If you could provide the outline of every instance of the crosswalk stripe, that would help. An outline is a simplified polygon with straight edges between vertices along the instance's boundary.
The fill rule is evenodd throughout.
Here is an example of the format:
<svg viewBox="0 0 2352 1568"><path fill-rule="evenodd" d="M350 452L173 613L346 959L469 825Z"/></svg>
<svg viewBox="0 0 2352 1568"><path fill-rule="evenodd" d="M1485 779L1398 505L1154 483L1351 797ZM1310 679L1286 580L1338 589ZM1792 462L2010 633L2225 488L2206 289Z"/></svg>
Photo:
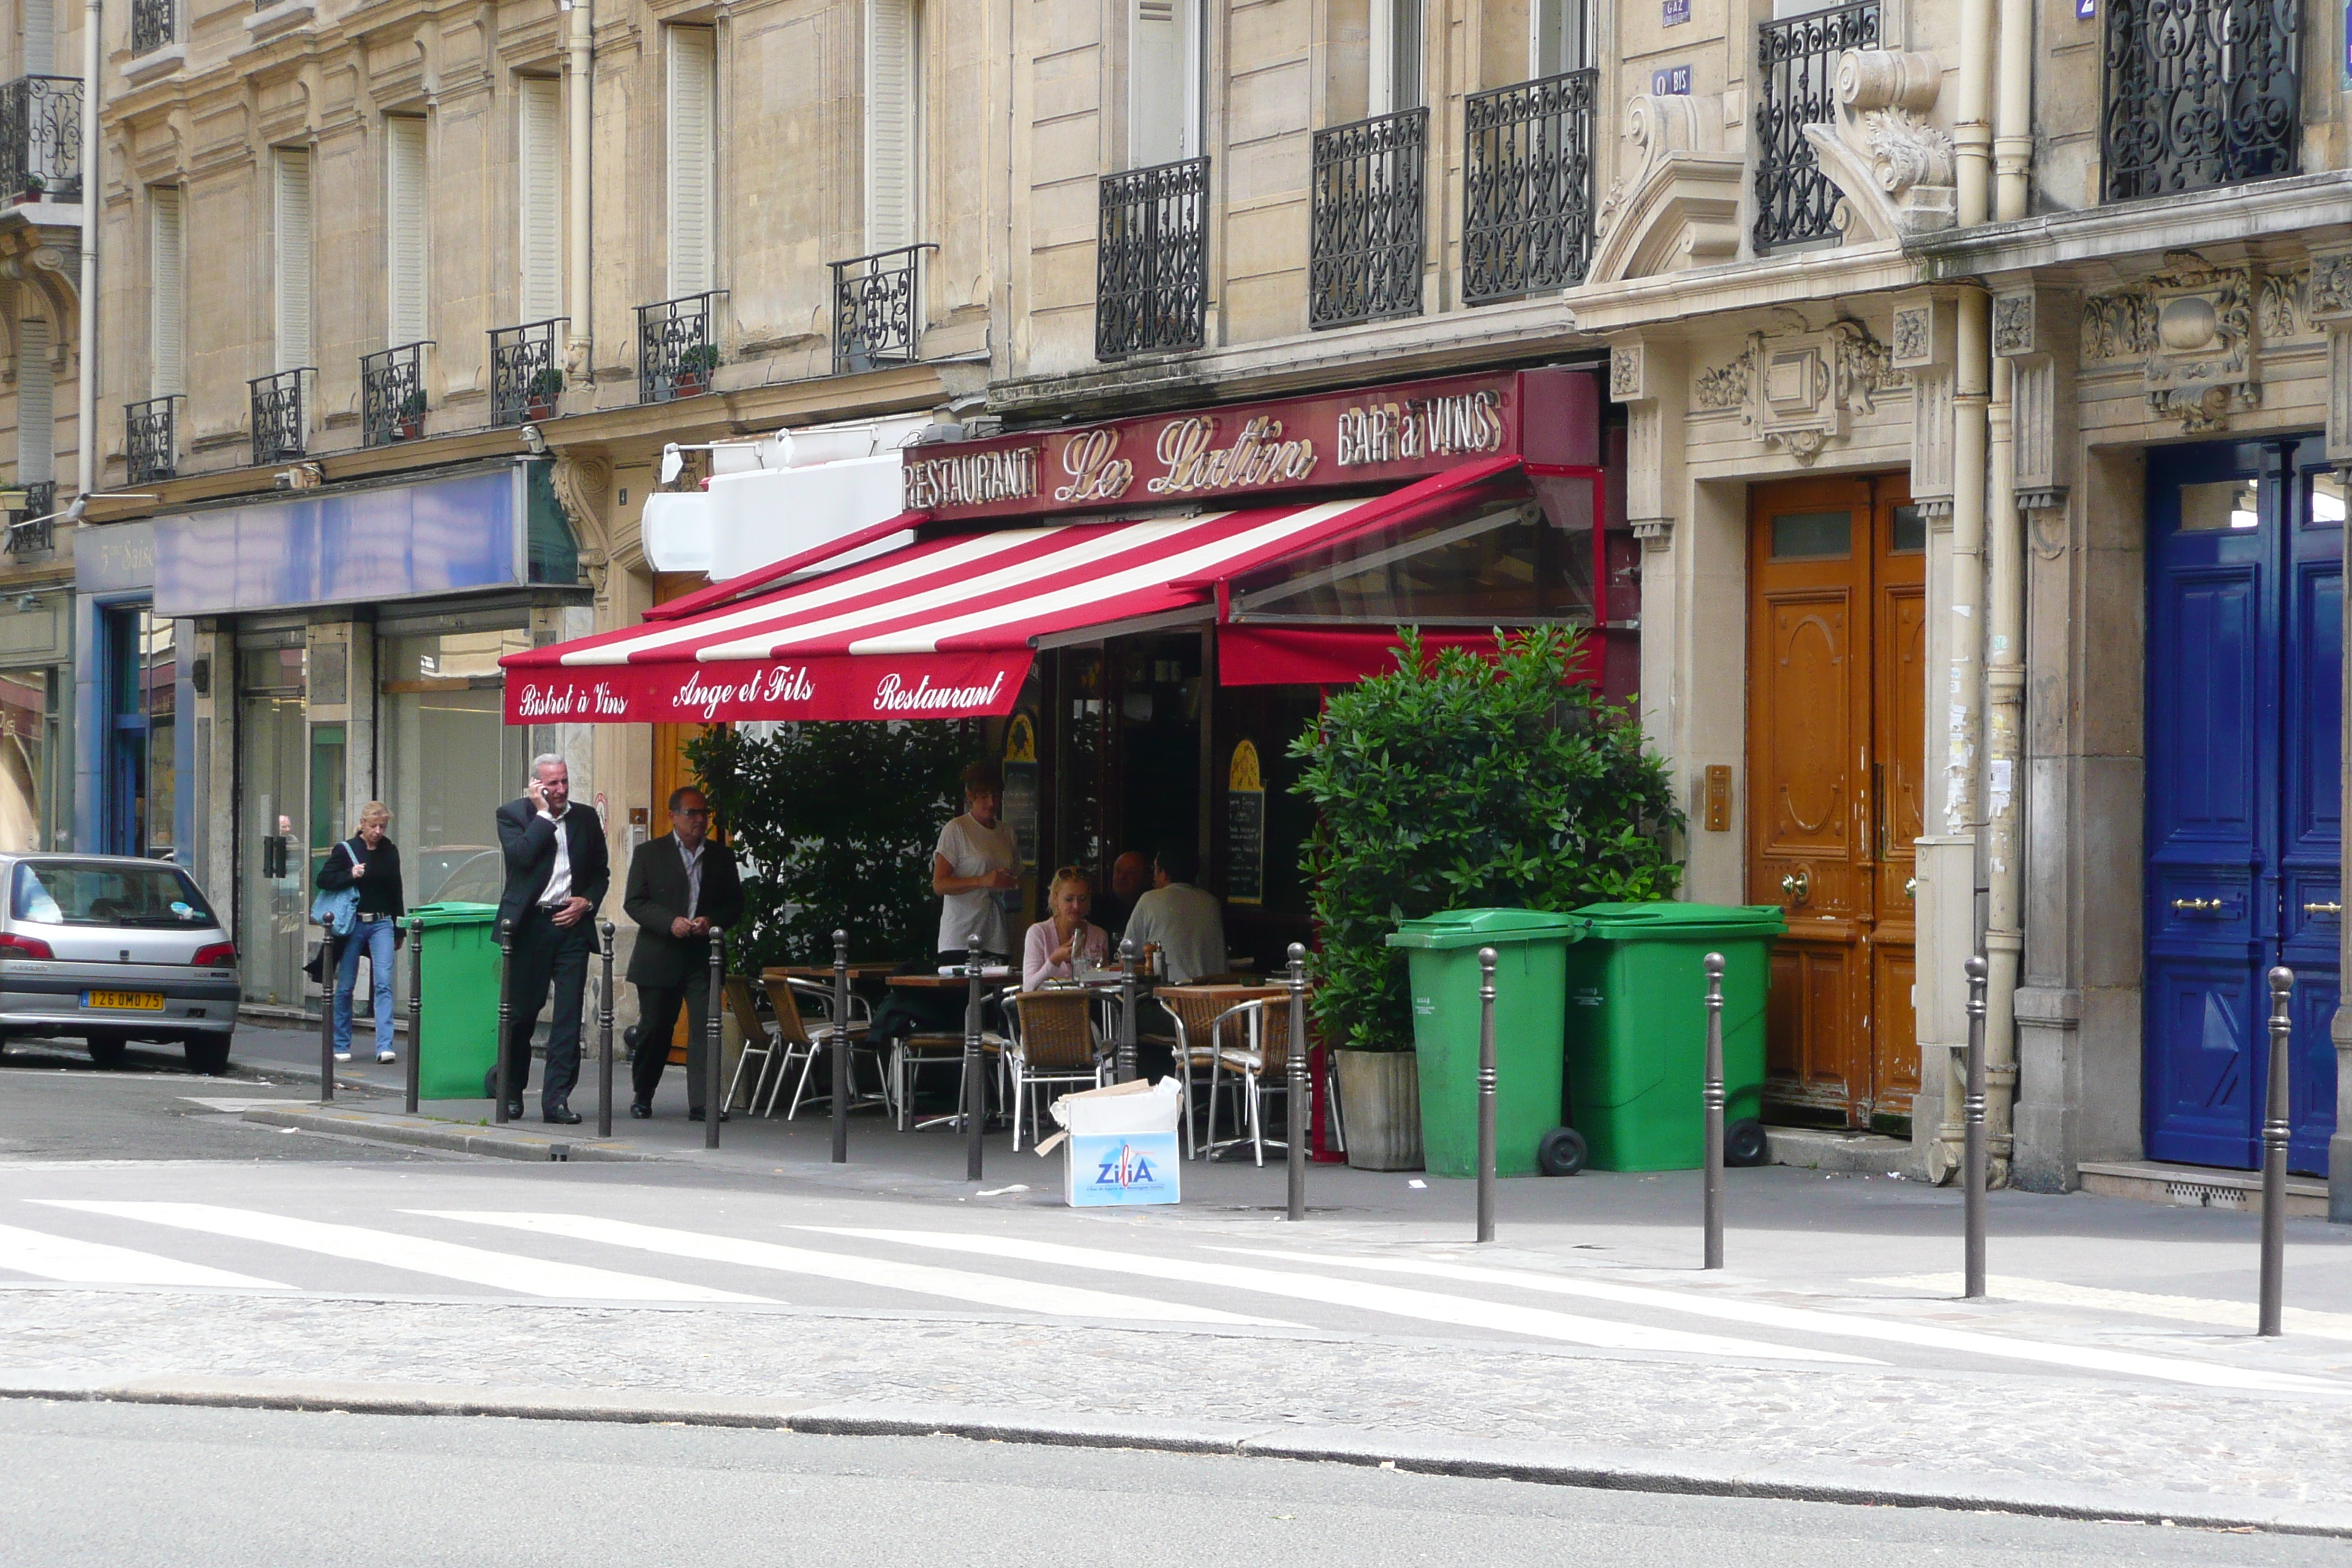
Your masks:
<svg viewBox="0 0 2352 1568"><path fill-rule="evenodd" d="M1848 1354L1632 1324L1433 1292L1176 1258L1155 1258L1002 1237L837 1226L802 1226L810 1231L951 1251L1123 1273L1165 1280L1255 1292L1413 1319L1612 1349L1880 1365Z"/></svg>
<svg viewBox="0 0 2352 1568"><path fill-rule="evenodd" d="M1727 1297L1701 1298L1664 1289L1494 1268L1403 1258L1372 1258L1256 1248L1215 1248L1283 1262L1317 1264L1508 1287L1695 1315L1767 1328L2077 1368L2130 1374L2200 1386L2302 1392L2342 1392L2343 1384L2321 1379L2079 1345L2042 1343L1974 1331L1862 1317L1846 1312L1789 1307Z"/></svg>
<svg viewBox="0 0 2352 1568"><path fill-rule="evenodd" d="M1989 1277L1986 1289L1992 1297L2042 1304L2079 1307L2232 1328L2251 1333L2258 1324L2257 1304L2251 1300L2235 1301L2084 1286L2009 1276ZM2291 1333L2352 1341L2352 1314L2288 1307L2284 1311L2283 1327ZM1867 1279L1860 1283L1956 1295L1963 1289L1963 1276L1957 1272Z"/></svg>
<svg viewBox="0 0 2352 1568"><path fill-rule="evenodd" d="M671 1229L595 1216L565 1214L415 1210L419 1215L637 1248L666 1255L777 1270L956 1300L986 1306L1058 1315L1118 1321L1284 1327L1297 1325L1209 1308L969 1271L818 1251L763 1242Z"/></svg>
<svg viewBox="0 0 2352 1568"><path fill-rule="evenodd" d="M288 1288L269 1280L110 1245L58 1237L13 1226L0 1226L0 1269L69 1283L226 1287L283 1289Z"/></svg>
<svg viewBox="0 0 2352 1568"><path fill-rule="evenodd" d="M268 1244L542 1297L568 1299L687 1302L763 1302L767 1299L600 1268L551 1262L366 1227L306 1220L260 1212L194 1203L74 1200L26 1200L46 1205Z"/></svg>

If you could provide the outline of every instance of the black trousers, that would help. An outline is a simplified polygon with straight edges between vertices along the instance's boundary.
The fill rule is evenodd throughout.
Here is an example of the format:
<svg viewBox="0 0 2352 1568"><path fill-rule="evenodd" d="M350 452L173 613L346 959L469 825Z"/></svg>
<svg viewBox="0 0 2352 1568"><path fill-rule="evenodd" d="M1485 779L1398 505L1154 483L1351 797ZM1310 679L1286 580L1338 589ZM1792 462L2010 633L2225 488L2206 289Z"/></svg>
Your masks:
<svg viewBox="0 0 2352 1568"><path fill-rule="evenodd" d="M533 1031L552 991L553 1009L541 1090L541 1112L565 1105L579 1076L584 988L592 946L592 919L584 918L568 927L558 927L547 913L536 909L527 912L513 937L510 986L510 1028L506 1045L513 1094L521 1100L529 1080Z"/></svg>
<svg viewBox="0 0 2352 1568"><path fill-rule="evenodd" d="M687 1065L688 1107L698 1111L705 1107L706 1090L709 984L707 978L680 986L638 986L640 1019L632 1070L635 1100L651 1103L668 1061L670 1043L682 1005L690 1019Z"/></svg>

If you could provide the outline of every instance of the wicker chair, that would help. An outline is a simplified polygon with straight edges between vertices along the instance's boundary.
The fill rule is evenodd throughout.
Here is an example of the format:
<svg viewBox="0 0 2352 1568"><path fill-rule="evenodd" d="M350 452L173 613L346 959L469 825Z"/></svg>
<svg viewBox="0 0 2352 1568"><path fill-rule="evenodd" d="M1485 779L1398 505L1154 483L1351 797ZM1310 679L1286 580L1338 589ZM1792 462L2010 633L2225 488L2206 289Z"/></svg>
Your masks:
<svg viewBox="0 0 2352 1568"><path fill-rule="evenodd" d="M812 982L770 975L763 982L784 1044L786 1072L794 1055L800 1058L801 1069L786 1120L793 1120L805 1099L818 1052L830 1047L838 1026L827 1016L812 1025L801 1014L801 998L806 997L829 1014L833 992ZM876 1060L883 1088L878 1093L858 1096L855 1091L855 1059L863 1046L864 1026L856 1016L858 999L852 996L852 1017L847 1026L853 1104L891 1103L889 1075L882 1068L878 1051L867 1052ZM772 1115L785 1074L780 1072L770 1092L766 1114Z"/></svg>
<svg viewBox="0 0 2352 1568"><path fill-rule="evenodd" d="M792 1041L771 1032L759 1017L756 999L746 978L729 976L722 984L722 1009L735 1017L744 1043L733 1074L721 1102L721 1109L732 1109L745 1071L756 1058L760 1065L743 1105L748 1112L755 1108L761 1085L767 1081L772 1069L778 1084L790 1067ZM699 1086L694 1086L693 1093L700 1093Z"/></svg>
<svg viewBox="0 0 2352 1568"><path fill-rule="evenodd" d="M1268 1084L1286 1095L1287 1049L1290 1033L1287 991L1277 987L1260 987L1238 994L1229 988L1213 991L1166 985L1156 994L1178 1028L1177 1063L1184 1091L1183 1109L1188 1156L1195 1153L1192 1102L1199 1070L1207 1069L1206 1112L1197 1154L1205 1158L1244 1137L1237 1125L1234 1137L1219 1144L1213 1136L1217 1095L1226 1077L1233 1079L1237 1122L1244 1109L1257 1163L1263 1164L1265 1143L1261 1117L1263 1096Z"/></svg>
<svg viewBox="0 0 2352 1568"><path fill-rule="evenodd" d="M1006 1060L1012 1082L1013 1148L1019 1151L1023 1107L1026 1100L1033 1144L1039 1134L1039 1109L1045 1096L1033 1091L1039 1086L1057 1083L1101 1086L1105 1065L1101 1037L1092 1019L1093 999L1082 990L1024 992L1013 997L1006 1016L1010 1037Z"/></svg>

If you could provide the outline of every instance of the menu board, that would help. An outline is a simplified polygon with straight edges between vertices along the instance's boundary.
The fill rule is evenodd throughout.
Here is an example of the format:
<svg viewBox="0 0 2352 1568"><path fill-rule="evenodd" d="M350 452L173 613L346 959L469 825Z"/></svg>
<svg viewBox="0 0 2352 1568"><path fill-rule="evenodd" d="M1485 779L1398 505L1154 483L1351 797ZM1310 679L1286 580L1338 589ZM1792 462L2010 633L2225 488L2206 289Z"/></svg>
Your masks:
<svg viewBox="0 0 2352 1568"><path fill-rule="evenodd" d="M1008 721L1003 768L1004 789L1001 806L1003 818L1013 828L1021 869L1034 869L1039 861L1040 783L1034 716L1028 710L1017 710Z"/></svg>
<svg viewBox="0 0 2352 1568"><path fill-rule="evenodd" d="M1229 795L1227 813L1226 901L1237 905L1261 905L1264 900L1264 843L1265 821L1265 795L1255 744L1245 739L1236 744L1229 768Z"/></svg>

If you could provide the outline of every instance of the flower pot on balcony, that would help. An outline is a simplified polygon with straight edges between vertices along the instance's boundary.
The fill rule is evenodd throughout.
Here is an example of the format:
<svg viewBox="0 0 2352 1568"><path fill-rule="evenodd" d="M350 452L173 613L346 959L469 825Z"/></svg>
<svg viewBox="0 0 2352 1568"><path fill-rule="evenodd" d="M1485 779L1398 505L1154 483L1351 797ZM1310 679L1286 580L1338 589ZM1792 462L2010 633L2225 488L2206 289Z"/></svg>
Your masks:
<svg viewBox="0 0 2352 1568"><path fill-rule="evenodd" d="M527 422L539 422L554 417L557 406L556 400L551 397L540 397L535 396L526 398L523 407L523 417Z"/></svg>
<svg viewBox="0 0 2352 1568"><path fill-rule="evenodd" d="M707 371L680 371L672 377L672 397L686 397L702 395L709 390L709 376Z"/></svg>

